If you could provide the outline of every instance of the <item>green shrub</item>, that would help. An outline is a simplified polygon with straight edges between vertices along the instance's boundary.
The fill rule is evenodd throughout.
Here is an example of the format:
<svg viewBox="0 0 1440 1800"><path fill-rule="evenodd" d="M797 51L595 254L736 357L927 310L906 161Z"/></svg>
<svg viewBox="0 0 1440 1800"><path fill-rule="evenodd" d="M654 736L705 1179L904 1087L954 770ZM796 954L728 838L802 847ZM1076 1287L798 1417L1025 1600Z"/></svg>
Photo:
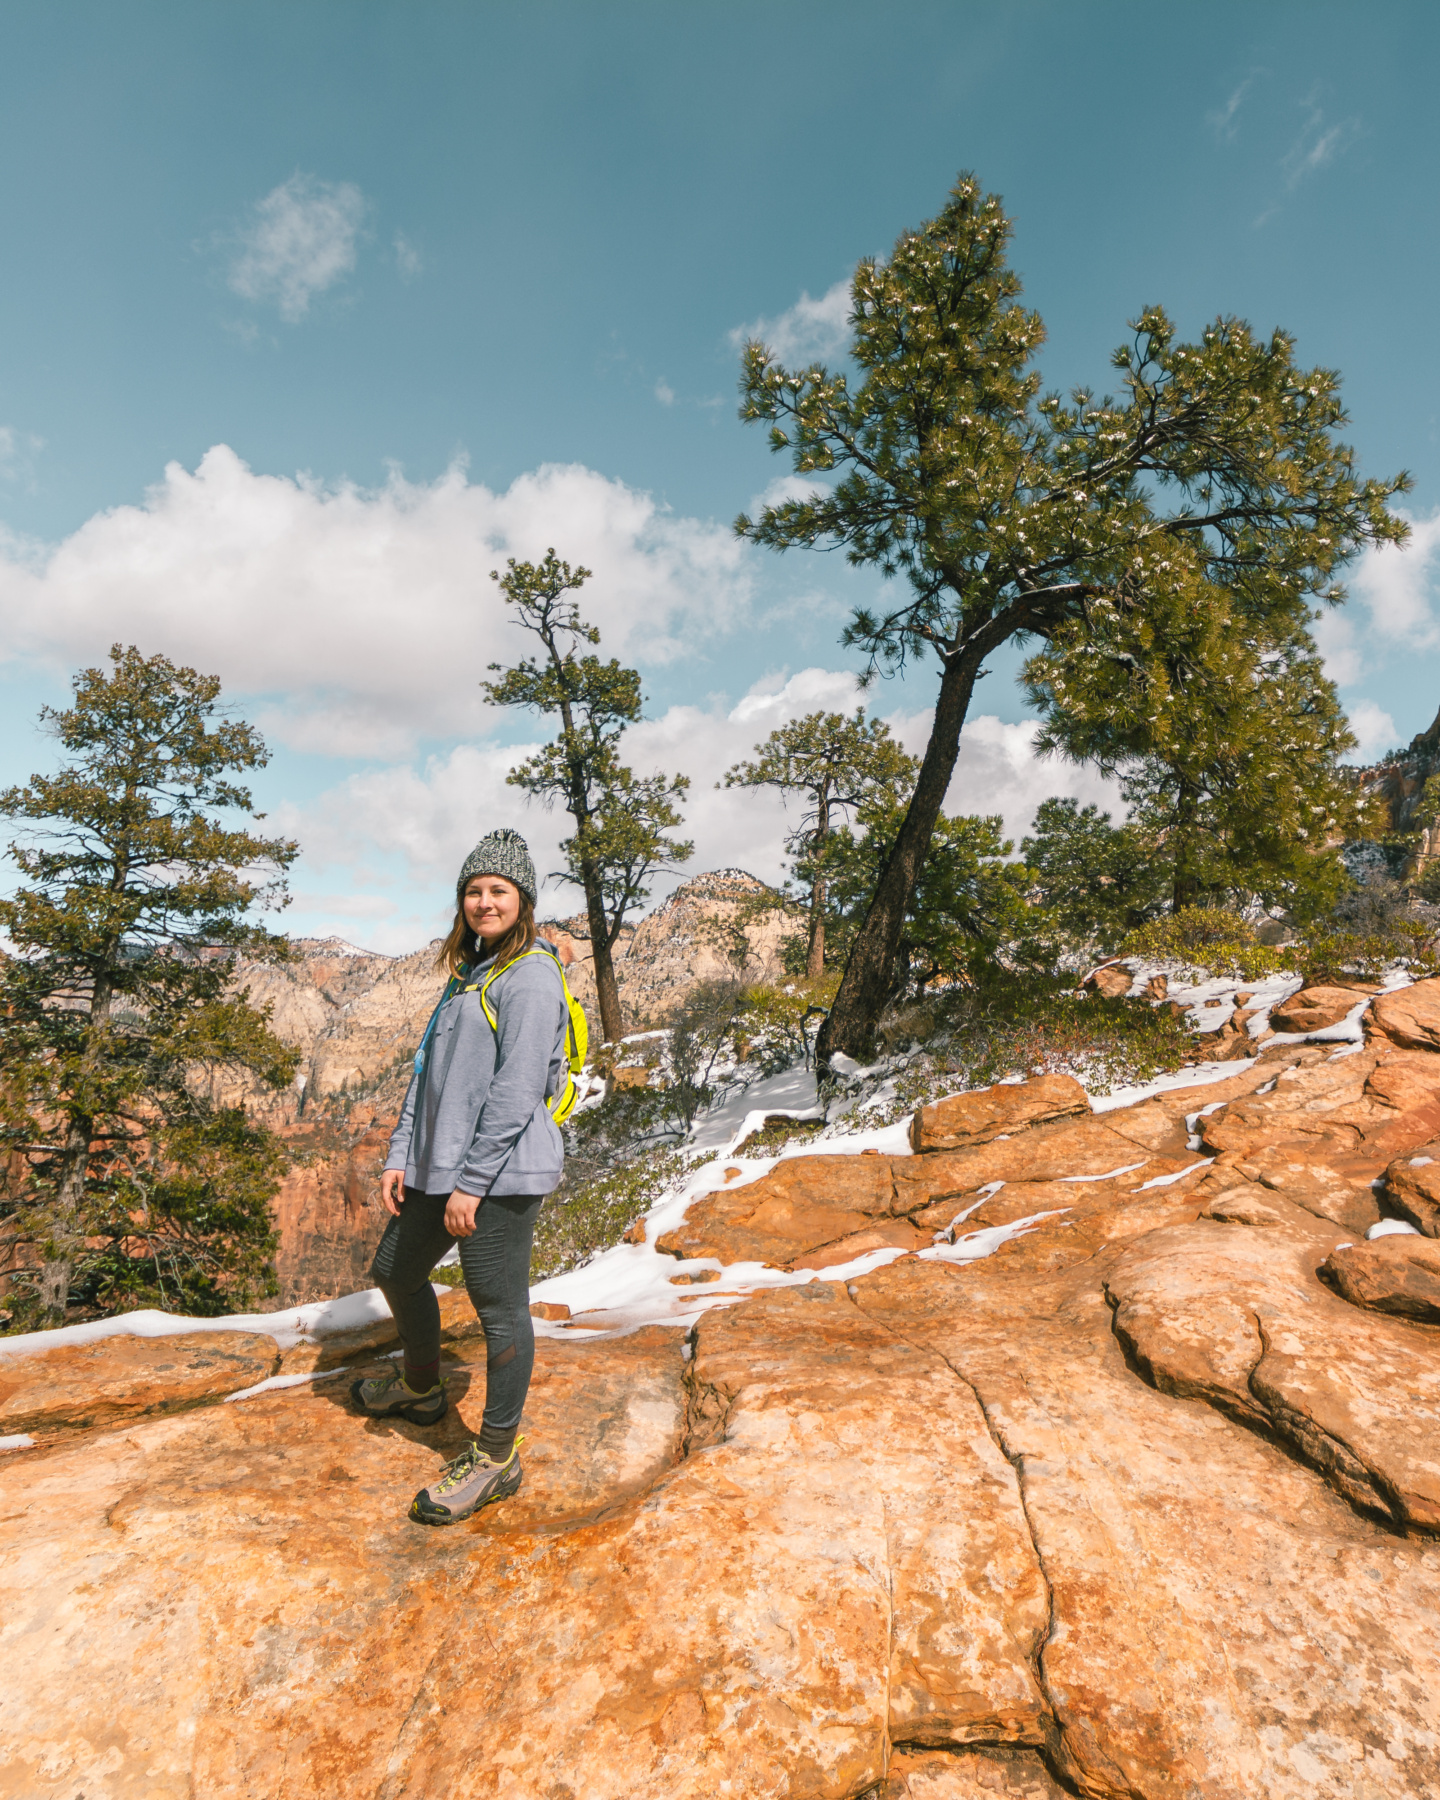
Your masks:
<svg viewBox="0 0 1440 1800"><path fill-rule="evenodd" d="M1239 914L1222 908L1190 907L1151 921L1128 934L1121 946L1122 954L1148 961L1176 964L1191 979L1230 977L1245 981L1258 981L1294 966L1294 951L1259 944L1254 927Z"/></svg>

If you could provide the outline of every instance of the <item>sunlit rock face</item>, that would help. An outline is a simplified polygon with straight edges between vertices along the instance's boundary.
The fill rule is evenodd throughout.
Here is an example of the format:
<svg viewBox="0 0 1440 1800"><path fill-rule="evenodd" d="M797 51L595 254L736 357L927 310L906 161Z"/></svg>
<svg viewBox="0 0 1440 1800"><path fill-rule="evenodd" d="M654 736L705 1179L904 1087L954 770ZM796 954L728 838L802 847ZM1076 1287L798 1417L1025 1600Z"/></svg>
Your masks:
<svg viewBox="0 0 1440 1800"><path fill-rule="evenodd" d="M392 1341L382 1320L325 1343L244 1331L0 1357L0 1406L35 1442L0 1458L0 1551L11 1678L0 1687L0 1796L484 1797L488 1800L862 1800L1120 1800L1409 1800L1440 1788L1440 1327L1429 1321L1430 1237L1363 1238L1364 1220L1395 1213L1384 1172L1403 1163L1419 1186L1437 1137L1440 1055L1374 1026L1359 1050L1286 1045L1225 1079L1095 1115L1072 1109L1073 1096L1019 1084L942 1118L951 1147L907 1155L794 1154L699 1199L659 1242L624 1246L619 1258L714 1258L714 1282L674 1288L687 1322L607 1331L603 1311L542 1321L518 1497L448 1531L410 1524L407 1503L479 1426L486 1354L462 1295L446 1298L449 1415L433 1429L359 1417L346 1389ZM830 1254L870 1234L890 1261L862 1274Z"/></svg>

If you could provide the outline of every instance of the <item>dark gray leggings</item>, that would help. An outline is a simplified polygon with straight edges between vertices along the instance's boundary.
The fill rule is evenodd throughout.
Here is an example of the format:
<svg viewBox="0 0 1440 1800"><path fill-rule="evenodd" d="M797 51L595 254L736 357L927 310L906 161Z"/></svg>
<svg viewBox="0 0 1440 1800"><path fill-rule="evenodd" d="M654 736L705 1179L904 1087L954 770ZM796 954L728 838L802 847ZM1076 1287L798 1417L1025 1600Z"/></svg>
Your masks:
<svg viewBox="0 0 1440 1800"><path fill-rule="evenodd" d="M534 1335L529 1308L529 1274L533 1233L543 1196L492 1195L477 1209L474 1234L458 1241L467 1291L484 1328L487 1359L487 1385L481 1442L486 1451L506 1453L519 1425L533 1369ZM390 1306L409 1362L420 1367L440 1357L440 1311L430 1280L431 1271L456 1241L443 1225L448 1195L429 1194L406 1188L400 1215L390 1218L373 1260L371 1274Z"/></svg>

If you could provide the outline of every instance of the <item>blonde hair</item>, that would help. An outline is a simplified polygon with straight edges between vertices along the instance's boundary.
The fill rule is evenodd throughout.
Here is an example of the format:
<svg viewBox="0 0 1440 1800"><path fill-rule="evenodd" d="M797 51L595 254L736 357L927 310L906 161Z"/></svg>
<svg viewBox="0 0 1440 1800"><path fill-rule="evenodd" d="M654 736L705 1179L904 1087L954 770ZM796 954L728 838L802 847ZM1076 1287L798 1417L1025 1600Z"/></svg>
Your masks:
<svg viewBox="0 0 1440 1800"><path fill-rule="evenodd" d="M458 890L455 919L437 957L435 966L457 977L484 952L466 920L463 907L464 887ZM498 966L502 966L531 949L537 937L533 903L523 891L517 888L520 905L516 922L494 948Z"/></svg>

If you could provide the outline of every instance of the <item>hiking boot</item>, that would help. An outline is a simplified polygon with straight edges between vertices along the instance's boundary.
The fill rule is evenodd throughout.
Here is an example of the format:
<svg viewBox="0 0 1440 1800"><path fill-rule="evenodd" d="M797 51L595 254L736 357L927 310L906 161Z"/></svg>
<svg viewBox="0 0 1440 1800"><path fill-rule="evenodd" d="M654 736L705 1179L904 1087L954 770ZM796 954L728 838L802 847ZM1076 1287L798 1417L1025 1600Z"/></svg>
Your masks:
<svg viewBox="0 0 1440 1800"><path fill-rule="evenodd" d="M507 1459L497 1464L473 1442L457 1457L445 1465L440 1478L415 1496L409 1514L411 1520L428 1525L443 1526L463 1521L485 1506L512 1497L521 1485L524 1473L517 1453L521 1439L517 1439Z"/></svg>
<svg viewBox="0 0 1440 1800"><path fill-rule="evenodd" d="M439 1380L426 1392L418 1393L407 1385L399 1368L393 1365L387 1374L351 1383L350 1394L357 1408L370 1417L401 1417L420 1425L432 1425L443 1417L448 1407L444 1380Z"/></svg>

